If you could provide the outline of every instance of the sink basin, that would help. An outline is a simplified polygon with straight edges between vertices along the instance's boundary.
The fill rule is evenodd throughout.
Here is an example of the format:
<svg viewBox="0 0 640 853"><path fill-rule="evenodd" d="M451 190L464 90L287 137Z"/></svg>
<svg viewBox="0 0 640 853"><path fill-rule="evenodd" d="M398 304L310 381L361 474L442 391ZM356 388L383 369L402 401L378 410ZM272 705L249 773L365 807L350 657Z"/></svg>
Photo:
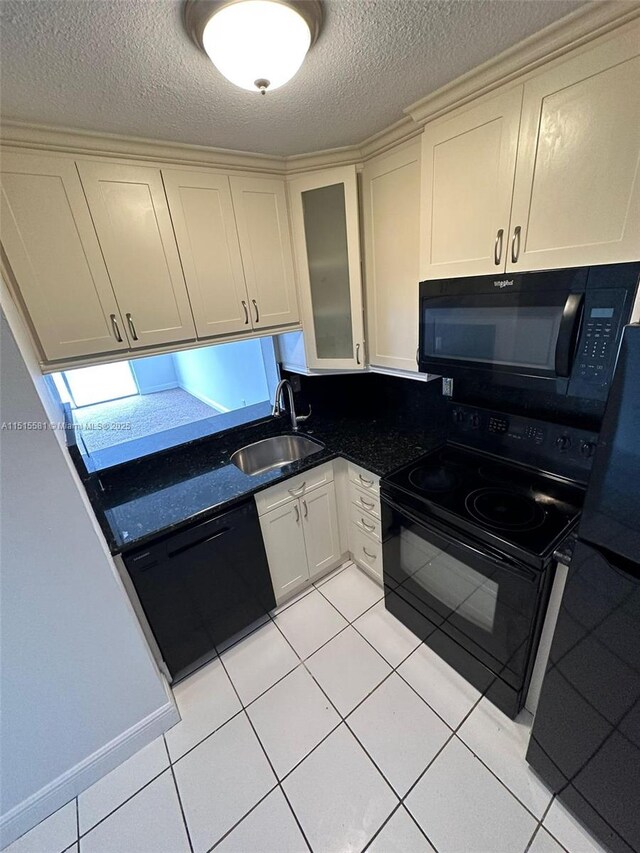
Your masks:
<svg viewBox="0 0 640 853"><path fill-rule="evenodd" d="M233 453L230 460L241 470L248 475L257 475L278 468L316 453L323 448L322 444L305 436L297 435L282 435L263 440L243 447Z"/></svg>

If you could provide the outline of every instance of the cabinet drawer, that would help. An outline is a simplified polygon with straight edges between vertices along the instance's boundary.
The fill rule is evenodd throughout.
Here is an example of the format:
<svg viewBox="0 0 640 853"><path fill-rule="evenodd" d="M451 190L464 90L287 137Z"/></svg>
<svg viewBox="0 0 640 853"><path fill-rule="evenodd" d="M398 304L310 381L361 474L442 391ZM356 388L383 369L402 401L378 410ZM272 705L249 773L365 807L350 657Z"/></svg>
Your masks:
<svg viewBox="0 0 640 853"><path fill-rule="evenodd" d="M291 500L301 497L313 489L334 481L333 464L329 462L294 476L278 484L255 495L255 500L259 515L263 514L284 504Z"/></svg>
<svg viewBox="0 0 640 853"><path fill-rule="evenodd" d="M383 580L383 559L382 544L371 538L371 536L359 529L358 525L352 524L350 532L350 540L351 550L354 561L364 568L382 584Z"/></svg>
<svg viewBox="0 0 640 853"><path fill-rule="evenodd" d="M381 517L379 497L377 493L373 493L360 488L351 482L349 485L351 503L378 519Z"/></svg>
<svg viewBox="0 0 640 853"><path fill-rule="evenodd" d="M365 469L350 462L348 462L348 476L350 481L366 491L379 493L379 476L372 474Z"/></svg>
<svg viewBox="0 0 640 853"><path fill-rule="evenodd" d="M357 528L363 532L368 533L369 536L374 537L381 542L381 525L380 521L369 513L365 512L356 505L352 503L351 508L351 521Z"/></svg>

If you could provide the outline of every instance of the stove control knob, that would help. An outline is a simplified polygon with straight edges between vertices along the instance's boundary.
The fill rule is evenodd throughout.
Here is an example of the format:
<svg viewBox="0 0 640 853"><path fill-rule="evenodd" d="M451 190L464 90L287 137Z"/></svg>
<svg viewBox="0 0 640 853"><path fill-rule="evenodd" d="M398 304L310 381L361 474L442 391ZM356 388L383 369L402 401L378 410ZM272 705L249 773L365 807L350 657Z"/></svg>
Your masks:
<svg viewBox="0 0 640 853"><path fill-rule="evenodd" d="M457 409L453 412L453 416L454 422L458 423L462 423L465 419L465 413L461 410Z"/></svg>
<svg viewBox="0 0 640 853"><path fill-rule="evenodd" d="M580 453L583 458L588 459L592 457L595 452L596 446L594 442L586 441L582 441L580 445Z"/></svg>
<svg viewBox="0 0 640 853"><path fill-rule="evenodd" d="M473 429L478 429L480 426L480 417L478 413L474 413L471 415L470 422Z"/></svg>
<svg viewBox="0 0 640 853"><path fill-rule="evenodd" d="M561 435L556 439L555 444L560 451L564 451L568 450L571 446L571 440L569 436L565 435Z"/></svg>

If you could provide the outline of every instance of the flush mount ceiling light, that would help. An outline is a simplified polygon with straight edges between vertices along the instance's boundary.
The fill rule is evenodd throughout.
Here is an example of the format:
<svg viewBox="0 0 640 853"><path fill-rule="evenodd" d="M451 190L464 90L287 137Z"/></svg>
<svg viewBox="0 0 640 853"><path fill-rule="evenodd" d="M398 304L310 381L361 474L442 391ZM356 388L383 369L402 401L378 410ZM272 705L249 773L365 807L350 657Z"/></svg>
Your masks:
<svg viewBox="0 0 640 853"><path fill-rule="evenodd" d="M283 85L293 77L299 69L309 49L318 38L323 16L321 0L186 0L184 8L185 25L191 37L226 78L239 87L264 94Z"/></svg>

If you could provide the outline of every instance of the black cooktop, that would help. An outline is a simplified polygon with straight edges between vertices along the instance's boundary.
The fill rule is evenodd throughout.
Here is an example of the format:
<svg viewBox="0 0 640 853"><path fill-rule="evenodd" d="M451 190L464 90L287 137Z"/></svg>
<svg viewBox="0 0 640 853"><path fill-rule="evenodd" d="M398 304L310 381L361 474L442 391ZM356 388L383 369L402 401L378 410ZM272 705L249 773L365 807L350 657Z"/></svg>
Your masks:
<svg viewBox="0 0 640 853"><path fill-rule="evenodd" d="M576 522L582 506L584 489L576 484L488 454L449 444L407 465L383 480L382 487L395 502L405 504L426 517L431 516L470 533L479 539L518 556L530 555L540 558L548 556Z"/></svg>

